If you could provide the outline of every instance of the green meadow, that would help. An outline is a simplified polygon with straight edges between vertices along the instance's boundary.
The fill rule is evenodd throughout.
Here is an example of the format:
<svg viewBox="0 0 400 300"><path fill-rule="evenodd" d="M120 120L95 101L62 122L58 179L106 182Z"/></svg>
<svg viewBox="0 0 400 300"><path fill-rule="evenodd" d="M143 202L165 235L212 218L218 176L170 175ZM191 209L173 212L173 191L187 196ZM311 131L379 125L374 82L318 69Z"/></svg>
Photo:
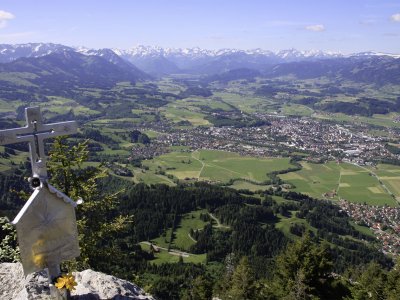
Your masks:
<svg viewBox="0 0 400 300"><path fill-rule="evenodd" d="M202 263L205 262L206 254L197 255L186 252L197 242L190 236L190 230L202 230L207 223L200 219L200 214L207 213L207 210L198 210L182 215L178 226L173 231L171 227L162 235L150 241L155 245L166 249L158 249L161 251L155 254L156 259L151 262L156 264L160 263L173 262L178 262L180 255L175 252L169 252L165 250L169 248L174 249L178 249L187 253L184 255L182 255L184 262ZM143 249L148 249L151 247L143 242L141 244Z"/></svg>
<svg viewBox="0 0 400 300"><path fill-rule="evenodd" d="M197 254L179 255L179 253L175 252L167 252L169 251L160 248L158 253L154 253L155 258L151 262L152 264L159 265L165 263L178 263L181 256L182 257L184 263L205 263L206 259L206 254ZM143 250L150 251L150 246L147 244L142 242L140 244Z"/></svg>
<svg viewBox="0 0 400 300"><path fill-rule="evenodd" d="M338 164L334 162L329 162L325 164L318 164L302 162L303 169L299 171L281 175L279 176L284 180L295 185L295 191L301 192L317 198L323 198L324 193L336 191L337 195L332 198L335 199L343 198L353 202L364 203L371 205L384 205L397 206L397 202L387 191L377 177L372 174L368 169L347 163L342 163ZM400 177L394 179L391 178L393 184L400 184Z"/></svg>
<svg viewBox="0 0 400 300"><path fill-rule="evenodd" d="M208 212L205 210L198 210L193 212L183 215L180 223L177 227L174 233L174 238L173 244L174 248L182 249L186 251L189 250L190 246L194 245L195 241L190 235L190 229L196 230L198 229L202 230L207 223L200 219L200 214L202 213L206 214Z"/></svg>
<svg viewBox="0 0 400 300"><path fill-rule="evenodd" d="M317 232L317 229L313 227L304 219L298 218L296 216L296 212L298 211L290 211L291 216L288 218L278 214L279 220L275 225L276 228L282 231L285 235L291 239L298 239L299 237L295 235L290 232L290 227L295 224L299 225L303 225L305 227L306 231L311 231L315 233Z"/></svg>
<svg viewBox="0 0 400 300"><path fill-rule="evenodd" d="M162 235L156 238L151 240L151 242L158 246L166 248L170 246L174 249L179 249L183 251L189 251L190 247L197 242L190 236L190 230L202 230L207 223L200 219L200 214L202 213L206 214L208 212L205 210L198 210L182 215L179 224L173 232L171 227Z"/></svg>
<svg viewBox="0 0 400 300"><path fill-rule="evenodd" d="M196 126L203 125L210 125L210 123L205 119L205 115L200 112L188 109L187 107L183 107L177 106L173 105L175 106L169 107L164 111L164 116L174 122L187 121L189 121L192 125Z"/></svg>
<svg viewBox="0 0 400 300"><path fill-rule="evenodd" d="M394 113L383 115L379 114L375 114L369 117L363 116L352 116L341 113L332 113L328 114L321 112L317 112L313 116L320 119L333 120L340 122L357 123L361 123L379 126L388 127L400 127L400 123L396 123L393 119L395 115Z"/></svg>
<svg viewBox="0 0 400 300"><path fill-rule="evenodd" d="M374 172L381 181L387 188L396 198L398 200L400 200L400 166L385 164L379 164L374 168L370 168L372 172Z"/></svg>
<svg viewBox="0 0 400 300"><path fill-rule="evenodd" d="M231 185L229 187L239 190L249 190L253 192L261 190L265 190L269 188L270 186L271 185L266 185L254 184L254 183L243 180L235 180L235 182Z"/></svg>
<svg viewBox="0 0 400 300"><path fill-rule="evenodd" d="M222 98L223 101L230 104L234 106L241 111L249 113L256 112L265 107L266 104L272 104L275 102L264 98L251 95L242 95L238 93L230 92L224 92L215 92L214 95L215 96Z"/></svg>
<svg viewBox="0 0 400 300"><path fill-rule="evenodd" d="M150 161L144 162L152 171L163 170L166 174L170 174L179 179L191 179L225 183L232 179L244 179L252 181L256 183L261 183L268 179L267 173L274 171L286 169L290 167L289 158L258 158L246 156L241 156L238 154L224 151L210 150L199 150L192 152L174 152L162 155Z"/></svg>

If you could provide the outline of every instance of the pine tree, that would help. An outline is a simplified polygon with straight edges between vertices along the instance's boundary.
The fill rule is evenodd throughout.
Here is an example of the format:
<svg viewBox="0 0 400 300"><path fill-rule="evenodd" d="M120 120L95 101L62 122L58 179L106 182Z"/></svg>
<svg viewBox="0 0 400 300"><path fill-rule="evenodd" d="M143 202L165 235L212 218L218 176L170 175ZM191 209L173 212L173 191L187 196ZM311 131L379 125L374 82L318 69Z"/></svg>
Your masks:
<svg viewBox="0 0 400 300"><path fill-rule="evenodd" d="M361 300L366 299L375 300L386 299L383 294L386 283L386 274L378 264L373 262L367 265L366 269L356 281L351 288L351 293L354 300Z"/></svg>
<svg viewBox="0 0 400 300"><path fill-rule="evenodd" d="M50 159L48 164L51 177L51 183L70 197L75 200L79 198L83 198L83 204L78 205L76 213L81 254L78 260L78 268L87 268L89 267L107 272L118 260L123 261L123 254L115 240L127 227L127 223L132 219L128 216L122 216L117 212L118 194L105 195L98 189L98 181L108 175L106 171L100 167L95 167L85 168L84 164L88 159L88 141L70 147L65 137L60 137L55 139L53 146L49 154Z"/></svg>
<svg viewBox="0 0 400 300"><path fill-rule="evenodd" d="M209 277L206 276L208 275L200 275L195 278L192 283L192 290L190 291L190 295L189 299L194 300L211 300L212 298L212 282Z"/></svg>
<svg viewBox="0 0 400 300"><path fill-rule="evenodd" d="M324 289L329 288L330 278L330 272L332 267L332 263L329 256L328 247L325 245L317 245L313 243L309 235L305 235L303 238L288 246L286 250L282 254L277 257L274 278L275 290L280 298L288 297L288 299L311 299L324 293Z"/></svg>
<svg viewBox="0 0 400 300"><path fill-rule="evenodd" d="M384 292L385 295L388 300L396 300L400 298L400 258L398 258L396 264L392 270L388 273L387 277L387 281L385 285Z"/></svg>
<svg viewBox="0 0 400 300"><path fill-rule="evenodd" d="M228 292L228 296L230 299L245 300L250 300L254 299L255 295L254 291L255 285L255 278L247 257L245 256L241 258L241 259L234 272L232 276L231 283L231 287Z"/></svg>

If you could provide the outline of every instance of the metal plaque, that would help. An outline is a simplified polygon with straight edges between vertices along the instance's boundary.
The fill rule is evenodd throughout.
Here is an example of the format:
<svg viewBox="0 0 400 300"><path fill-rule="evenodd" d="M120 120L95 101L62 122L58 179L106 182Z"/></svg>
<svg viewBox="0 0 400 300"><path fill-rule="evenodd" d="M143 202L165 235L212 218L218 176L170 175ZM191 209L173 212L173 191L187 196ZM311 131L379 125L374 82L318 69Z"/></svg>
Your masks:
<svg viewBox="0 0 400 300"><path fill-rule="evenodd" d="M52 190L51 191L47 185L36 189L14 220L13 223L16 227L22 263L25 275L37 271L59 264L63 261L72 259L76 257L80 254L74 205L68 201L69 198L62 194L63 198Z"/></svg>

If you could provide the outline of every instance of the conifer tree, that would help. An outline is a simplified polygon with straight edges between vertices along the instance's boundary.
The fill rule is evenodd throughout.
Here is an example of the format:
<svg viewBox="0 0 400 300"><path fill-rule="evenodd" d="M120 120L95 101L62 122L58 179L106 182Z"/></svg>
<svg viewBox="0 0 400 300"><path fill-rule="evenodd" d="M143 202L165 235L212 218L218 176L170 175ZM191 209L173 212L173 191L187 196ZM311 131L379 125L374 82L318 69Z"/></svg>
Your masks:
<svg viewBox="0 0 400 300"><path fill-rule="evenodd" d="M194 300L211 300L212 298L212 283L210 279L207 275L201 275L194 278L194 279L192 283L192 288L190 292L190 297L187 299Z"/></svg>
<svg viewBox="0 0 400 300"><path fill-rule="evenodd" d="M317 245L313 243L309 235L307 233L303 238L288 246L286 250L282 254L277 257L274 278L274 290L279 297L291 299L311 299L324 293L324 289L329 286L332 263L329 256L328 247L325 245Z"/></svg>
<svg viewBox="0 0 400 300"><path fill-rule="evenodd" d="M381 266L379 266L376 262L372 262L367 265L366 269L356 281L351 288L351 293L354 300L358 300L369 299L373 300L388 299L384 295L384 290L386 283L386 275Z"/></svg>
<svg viewBox="0 0 400 300"><path fill-rule="evenodd" d="M230 299L245 300L250 300L254 299L255 295L255 280L253 272L249 263L248 257L242 257L233 274L231 280L231 287L228 292L228 296Z"/></svg>
<svg viewBox="0 0 400 300"><path fill-rule="evenodd" d="M396 264L392 270L388 273L387 277L387 281L385 285L384 292L385 295L388 300L396 300L400 298L400 258L398 258Z"/></svg>
<svg viewBox="0 0 400 300"><path fill-rule="evenodd" d="M78 260L78 268L87 268L89 267L107 272L113 272L109 268L114 265L119 260L123 261L123 254L115 240L127 227L130 217L126 216L121 216L117 211L117 198L118 194L105 195L98 189L98 181L108 175L105 170L100 167L84 167L84 163L88 160L88 142L86 141L78 144L71 147L67 142L66 137L57 137L49 154L50 159L48 165L51 176L51 183L73 199L83 198L83 202L76 210L81 254Z"/></svg>

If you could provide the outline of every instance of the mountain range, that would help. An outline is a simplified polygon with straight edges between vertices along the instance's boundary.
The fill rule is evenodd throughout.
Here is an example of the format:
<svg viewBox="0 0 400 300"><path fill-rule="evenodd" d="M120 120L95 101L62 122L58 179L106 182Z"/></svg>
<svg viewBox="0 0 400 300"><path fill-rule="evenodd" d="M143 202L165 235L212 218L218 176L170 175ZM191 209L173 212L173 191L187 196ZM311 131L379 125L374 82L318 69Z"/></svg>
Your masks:
<svg viewBox="0 0 400 300"><path fill-rule="evenodd" d="M223 74L228 74L228 78L239 79L246 79L250 74L271 77L294 75L300 78L313 78L322 76L335 77L340 76L351 80L382 84L386 82L400 84L400 55L371 52L365 52L348 55L333 52L313 51L300 51L292 49L275 52L260 49L246 50L231 49L209 50L198 48L192 48L180 49L140 46L126 50L116 49L91 49L83 47L71 47L59 44L45 43L14 44L0 44L0 72L27 72L40 73L40 68L52 75L63 76L87 84L101 82L111 83L115 81L133 81L147 79L151 76L158 77L165 75L182 73L207 76L216 80L227 81Z"/></svg>

